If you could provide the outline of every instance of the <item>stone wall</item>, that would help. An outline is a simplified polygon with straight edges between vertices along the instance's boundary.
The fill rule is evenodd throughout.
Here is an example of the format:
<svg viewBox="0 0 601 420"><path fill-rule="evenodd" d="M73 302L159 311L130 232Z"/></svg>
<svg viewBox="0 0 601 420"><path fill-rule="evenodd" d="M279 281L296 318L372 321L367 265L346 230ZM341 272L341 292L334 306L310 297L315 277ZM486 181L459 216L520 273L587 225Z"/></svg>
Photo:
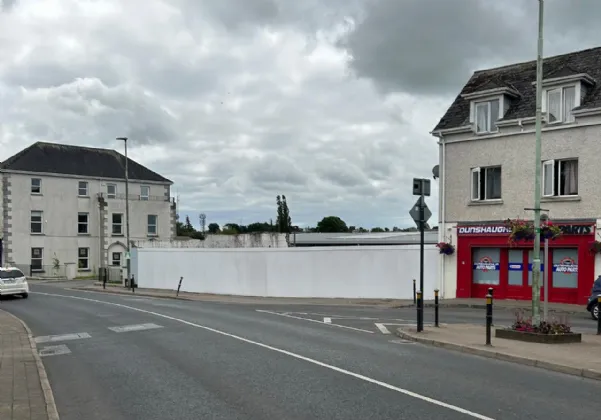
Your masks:
<svg viewBox="0 0 601 420"><path fill-rule="evenodd" d="M147 240L141 241L134 241L136 247L145 248L209 248L213 249L218 248L287 248L286 235L277 233L258 233L254 234L220 235L207 234L206 239L202 240L184 238L180 239L176 238L168 241L164 240L156 241Z"/></svg>

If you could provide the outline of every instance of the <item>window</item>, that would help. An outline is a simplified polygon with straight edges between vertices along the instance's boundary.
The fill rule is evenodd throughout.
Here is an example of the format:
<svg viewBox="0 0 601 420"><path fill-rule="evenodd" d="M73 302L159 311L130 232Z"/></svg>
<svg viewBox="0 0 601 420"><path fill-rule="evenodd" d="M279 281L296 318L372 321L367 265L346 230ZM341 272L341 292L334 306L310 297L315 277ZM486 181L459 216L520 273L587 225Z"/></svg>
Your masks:
<svg viewBox="0 0 601 420"><path fill-rule="evenodd" d="M37 178L32 178L31 181L31 194L41 194L41 179Z"/></svg>
<svg viewBox="0 0 601 420"><path fill-rule="evenodd" d="M542 182L543 196L547 197L558 196L574 196L578 195L578 159L567 159L565 160L552 160L544 161L542 165Z"/></svg>
<svg viewBox="0 0 601 420"><path fill-rule="evenodd" d="M30 221L31 227L30 227L32 235L33 234L42 234L43 232L43 225L42 221L43 217L43 212L41 211L31 211L31 217Z"/></svg>
<svg viewBox="0 0 601 420"><path fill-rule="evenodd" d="M78 269L81 270L85 270L89 269L89 248L78 248Z"/></svg>
<svg viewBox="0 0 601 420"><path fill-rule="evenodd" d="M112 216L112 234L115 235L122 235L123 233L123 214L117 213L113 213Z"/></svg>
<svg viewBox="0 0 601 420"><path fill-rule="evenodd" d="M500 281L500 248L473 248L472 254L473 276L473 284L490 285L499 285Z"/></svg>
<svg viewBox="0 0 601 420"><path fill-rule="evenodd" d="M495 167L488 167L482 168L478 167L472 169L471 190L471 201L490 200L501 199L501 169L500 165Z"/></svg>
<svg viewBox="0 0 601 420"><path fill-rule="evenodd" d="M88 224L89 214L87 213L78 213L78 234L88 234Z"/></svg>
<svg viewBox="0 0 601 420"><path fill-rule="evenodd" d="M147 231L148 235L157 235L157 216L155 215L148 215L147 222Z"/></svg>
<svg viewBox="0 0 601 420"><path fill-rule="evenodd" d="M17 269L11 269L7 270L4 270L0 271L0 279L16 279L21 278L26 276L24 274L21 270Z"/></svg>
<svg viewBox="0 0 601 420"><path fill-rule="evenodd" d="M110 198L116 198L117 191L117 187L116 184L107 184L107 197Z"/></svg>
<svg viewBox="0 0 601 420"><path fill-rule="evenodd" d="M572 114L572 109L576 107L576 90L575 86L566 87L547 90L547 119L548 123L552 123L571 122L575 120Z"/></svg>
<svg viewBox="0 0 601 420"><path fill-rule="evenodd" d="M43 248L31 248L31 259L30 263L32 271L33 270L42 270L43 266Z"/></svg>
<svg viewBox="0 0 601 420"><path fill-rule="evenodd" d="M500 101L497 99L488 101L475 103L475 111L476 133L483 133L496 132L497 128L496 123L499 119L500 105Z"/></svg>
<svg viewBox="0 0 601 420"><path fill-rule="evenodd" d="M112 254L112 258L111 262L112 266L116 266L121 267L121 255L123 255L119 252L113 252Z"/></svg>
<svg viewBox="0 0 601 420"><path fill-rule="evenodd" d="M150 191L150 187L148 186L141 186L140 200L146 201L149 200Z"/></svg>
<svg viewBox="0 0 601 420"><path fill-rule="evenodd" d="M78 196L80 196L84 197L88 196L88 182L84 181L79 181L78 184Z"/></svg>

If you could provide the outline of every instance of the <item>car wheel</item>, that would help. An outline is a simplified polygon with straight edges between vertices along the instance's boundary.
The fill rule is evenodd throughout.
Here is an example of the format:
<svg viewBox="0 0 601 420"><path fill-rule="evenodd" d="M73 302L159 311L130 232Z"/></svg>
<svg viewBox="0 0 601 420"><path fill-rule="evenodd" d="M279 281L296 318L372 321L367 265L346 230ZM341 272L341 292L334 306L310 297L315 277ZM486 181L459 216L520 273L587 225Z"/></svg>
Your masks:
<svg viewBox="0 0 601 420"><path fill-rule="evenodd" d="M592 317L594 320L598 320L599 316L599 304L596 304L592 307L591 312Z"/></svg>
<svg viewBox="0 0 601 420"><path fill-rule="evenodd" d="M20 296L23 296L21 297L25 299L28 298L28 293L24 293Z"/></svg>

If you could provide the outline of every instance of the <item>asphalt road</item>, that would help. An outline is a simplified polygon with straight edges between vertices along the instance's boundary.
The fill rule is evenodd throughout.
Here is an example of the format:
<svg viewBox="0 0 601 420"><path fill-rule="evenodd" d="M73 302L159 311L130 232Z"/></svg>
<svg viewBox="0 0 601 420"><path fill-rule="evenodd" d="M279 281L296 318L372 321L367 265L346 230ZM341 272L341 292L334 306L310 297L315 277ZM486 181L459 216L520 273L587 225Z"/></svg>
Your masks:
<svg viewBox="0 0 601 420"><path fill-rule="evenodd" d="M51 285L34 285L29 299L4 299L0 306L27 322L37 339L49 377L61 418L65 420L252 419L264 420L329 419L547 419L586 419L599 417L601 383L533 368L461 354L401 341L383 333L365 318L405 319L392 310L355 307L261 306L154 299L65 290ZM60 337L54 341L47 335L76 334L80 336ZM342 316L347 325L337 323L336 316ZM323 317L332 318L330 324L323 324ZM57 349L66 354L47 354Z"/></svg>

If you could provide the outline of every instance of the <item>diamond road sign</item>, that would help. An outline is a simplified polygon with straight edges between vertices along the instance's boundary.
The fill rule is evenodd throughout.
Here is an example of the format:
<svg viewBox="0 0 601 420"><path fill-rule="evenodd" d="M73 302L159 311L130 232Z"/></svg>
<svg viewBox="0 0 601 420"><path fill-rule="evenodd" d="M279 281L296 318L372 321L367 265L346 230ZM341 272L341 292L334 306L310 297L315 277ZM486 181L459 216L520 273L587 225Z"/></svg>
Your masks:
<svg viewBox="0 0 601 420"><path fill-rule="evenodd" d="M420 226L420 206L422 198L420 196L416 202L409 212L410 215L416 223L419 228ZM423 222L425 223L431 218L432 214L424 200L423 206L424 204L424 218Z"/></svg>

